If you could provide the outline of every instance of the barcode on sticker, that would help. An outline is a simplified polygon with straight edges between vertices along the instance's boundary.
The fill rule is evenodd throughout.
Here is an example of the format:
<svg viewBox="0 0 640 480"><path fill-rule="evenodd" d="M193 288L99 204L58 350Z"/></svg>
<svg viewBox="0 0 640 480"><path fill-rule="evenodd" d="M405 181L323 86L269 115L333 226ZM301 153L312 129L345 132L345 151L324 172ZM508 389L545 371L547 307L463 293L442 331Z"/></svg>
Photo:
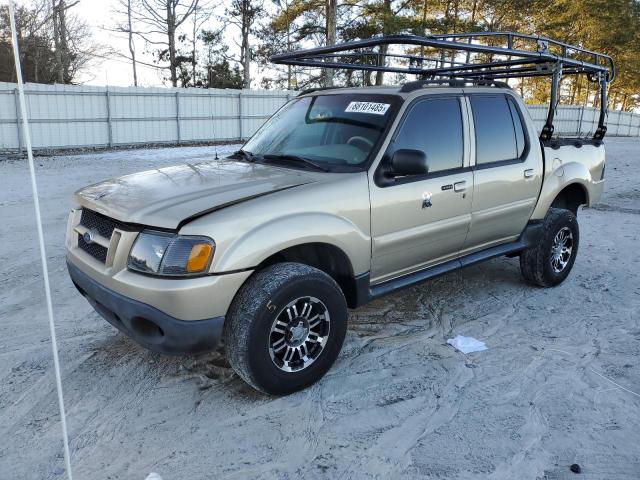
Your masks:
<svg viewBox="0 0 640 480"><path fill-rule="evenodd" d="M365 102L352 101L345 110L345 112L358 113L367 113L380 115L384 115L388 109L390 105L385 103Z"/></svg>

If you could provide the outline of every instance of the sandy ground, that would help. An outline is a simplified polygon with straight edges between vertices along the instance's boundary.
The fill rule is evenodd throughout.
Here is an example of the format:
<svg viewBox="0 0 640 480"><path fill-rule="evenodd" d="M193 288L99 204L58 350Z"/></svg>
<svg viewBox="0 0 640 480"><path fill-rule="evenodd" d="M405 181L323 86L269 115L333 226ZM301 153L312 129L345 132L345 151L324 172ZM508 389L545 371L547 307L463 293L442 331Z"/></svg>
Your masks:
<svg viewBox="0 0 640 480"><path fill-rule="evenodd" d="M608 139L607 188L600 207L580 212L581 240L579 256L569 280L553 290L531 288L522 281L516 259L498 259L457 272L376 302L352 313L343 353L327 376L312 388L285 398L271 398L254 392L232 373L219 352L195 358L172 358L146 352L102 320L72 286L65 271L63 237L72 191L93 181L138 170L212 157L213 147L128 151L37 159L68 420L73 468L78 479L144 479L152 470L167 479L246 478L397 478L526 479L541 478L640 479L640 191L639 139ZM0 479L50 479L63 477L62 443L46 314L26 164L18 161L0 161L0 211L2 215L0 262ZM489 350L464 356L444 343L457 333L485 340ZM567 467L577 462L584 472L577 477Z"/></svg>

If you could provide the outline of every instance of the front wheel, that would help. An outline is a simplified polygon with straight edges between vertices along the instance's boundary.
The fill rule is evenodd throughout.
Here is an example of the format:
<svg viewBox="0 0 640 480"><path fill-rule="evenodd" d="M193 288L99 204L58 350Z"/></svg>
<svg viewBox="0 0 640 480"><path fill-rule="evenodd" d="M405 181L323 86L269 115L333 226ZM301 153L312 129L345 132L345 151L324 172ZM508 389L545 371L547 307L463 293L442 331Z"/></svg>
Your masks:
<svg viewBox="0 0 640 480"><path fill-rule="evenodd" d="M522 252L520 259L521 272L527 281L533 284L545 287L552 287L558 285L566 279L572 268L578 251L579 241L579 230L576 216L569 210L554 208L550 208L543 222L541 235L537 244Z"/></svg>
<svg viewBox="0 0 640 480"><path fill-rule="evenodd" d="M306 265L294 263L278 263L254 274L241 288L231 305L226 319L224 336L228 360L235 371L248 383L258 390L275 395L285 395L302 389L316 382L327 372L339 354L346 333L347 309L345 298L340 288L332 278L320 270Z"/></svg>

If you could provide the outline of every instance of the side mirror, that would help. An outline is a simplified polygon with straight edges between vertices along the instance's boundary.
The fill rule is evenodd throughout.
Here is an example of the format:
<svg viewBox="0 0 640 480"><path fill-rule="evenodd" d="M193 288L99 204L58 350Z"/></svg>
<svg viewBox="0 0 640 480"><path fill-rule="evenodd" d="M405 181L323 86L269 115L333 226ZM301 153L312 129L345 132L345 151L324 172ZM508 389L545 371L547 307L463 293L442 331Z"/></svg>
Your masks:
<svg viewBox="0 0 640 480"><path fill-rule="evenodd" d="M427 156L423 151L410 149L399 149L394 154L391 160L391 173L396 176L423 175L428 173Z"/></svg>

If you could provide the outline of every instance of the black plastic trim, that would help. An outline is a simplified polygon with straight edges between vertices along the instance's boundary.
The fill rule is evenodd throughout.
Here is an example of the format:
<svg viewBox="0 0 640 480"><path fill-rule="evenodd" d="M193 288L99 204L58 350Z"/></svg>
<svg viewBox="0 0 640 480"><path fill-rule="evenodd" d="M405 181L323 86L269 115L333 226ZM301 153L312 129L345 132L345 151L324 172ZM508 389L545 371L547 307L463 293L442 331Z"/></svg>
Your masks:
<svg viewBox="0 0 640 480"><path fill-rule="evenodd" d="M481 164L477 164L472 167L473 170L480 170L492 168L496 168L502 166L517 164L525 163L527 158L515 158L517 159L500 160Z"/></svg>
<svg viewBox="0 0 640 480"><path fill-rule="evenodd" d="M473 170L473 167L463 167L459 168L444 170L431 173L427 173L426 175L413 175L401 177L396 177L393 182L387 185L381 184L377 186L383 188L417 182L435 178L439 178L449 176L457 175L469 172Z"/></svg>
<svg viewBox="0 0 640 480"><path fill-rule="evenodd" d="M105 287L67 260L69 274L75 286L101 316L119 330L147 349L163 354L184 355L210 351L214 349L221 338L224 321L223 316L200 320L189 321L177 319L151 306L125 296Z"/></svg>
<svg viewBox="0 0 640 480"><path fill-rule="evenodd" d="M355 293L356 297L355 300L355 304L353 308L357 308L367 303L370 299L370 272L366 272L355 277L355 287L356 285Z"/></svg>
<svg viewBox="0 0 640 480"><path fill-rule="evenodd" d="M592 138L568 137L558 137L548 140L541 140L543 147L548 147L554 149L558 149L562 146L573 146L577 148L580 148L585 145L592 145L597 147L601 146L604 142L603 140L599 140Z"/></svg>

